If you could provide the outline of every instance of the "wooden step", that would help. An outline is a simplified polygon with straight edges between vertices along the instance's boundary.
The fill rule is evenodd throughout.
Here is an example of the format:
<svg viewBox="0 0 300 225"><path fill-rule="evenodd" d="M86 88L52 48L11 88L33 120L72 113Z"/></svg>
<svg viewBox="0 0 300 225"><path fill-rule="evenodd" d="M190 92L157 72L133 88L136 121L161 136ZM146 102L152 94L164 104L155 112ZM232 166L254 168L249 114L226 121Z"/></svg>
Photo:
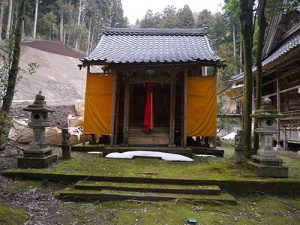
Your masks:
<svg viewBox="0 0 300 225"><path fill-rule="evenodd" d="M148 145L165 145L169 144L169 137L137 137L133 137L128 135L128 143L134 145L143 145L141 144Z"/></svg>
<svg viewBox="0 0 300 225"><path fill-rule="evenodd" d="M126 191L118 190L105 190L107 189L99 190L86 190L70 189L66 189L59 193L58 197L63 200L72 201L84 201L88 202L97 201L105 201L124 200L128 200L151 201L163 201L179 199L180 200L187 200L208 203L221 203L236 204L234 197L228 194L212 195L186 194L172 193L143 192Z"/></svg>
<svg viewBox="0 0 300 225"><path fill-rule="evenodd" d="M169 127L154 127L152 130L152 132L167 132L169 131ZM144 128L142 127L130 127L129 126L128 131L137 132L144 132Z"/></svg>
<svg viewBox="0 0 300 225"><path fill-rule="evenodd" d="M166 184L144 183L137 183L119 182L99 181L101 182L89 181L80 181L75 184L75 189L88 190L100 190L104 189L115 190L131 191L144 192L172 193L192 194L215 195L220 194L220 190L219 186L215 185L186 185Z"/></svg>
<svg viewBox="0 0 300 225"><path fill-rule="evenodd" d="M128 136L137 137L168 137L169 135L169 129L165 129L165 128L160 129L154 128L152 131L148 132L143 132L145 131L141 128L136 128L138 129L133 128L128 130Z"/></svg>
<svg viewBox="0 0 300 225"><path fill-rule="evenodd" d="M128 131L128 142L129 144L138 145L144 144L145 145L165 145L169 144L169 128L163 127L158 127L152 128L154 129L149 132L144 132L143 127L130 127Z"/></svg>

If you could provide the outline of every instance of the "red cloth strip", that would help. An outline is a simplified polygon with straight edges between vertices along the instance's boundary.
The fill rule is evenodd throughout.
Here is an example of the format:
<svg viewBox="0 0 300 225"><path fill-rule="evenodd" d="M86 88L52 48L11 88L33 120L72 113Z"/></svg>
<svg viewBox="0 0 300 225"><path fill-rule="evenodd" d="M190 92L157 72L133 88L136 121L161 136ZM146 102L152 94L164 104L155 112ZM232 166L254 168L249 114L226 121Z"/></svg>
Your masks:
<svg viewBox="0 0 300 225"><path fill-rule="evenodd" d="M153 128L154 124L153 119L153 94L152 90L154 85L152 84L154 83L147 83L146 88L146 101L144 117L144 131L146 132L150 132Z"/></svg>

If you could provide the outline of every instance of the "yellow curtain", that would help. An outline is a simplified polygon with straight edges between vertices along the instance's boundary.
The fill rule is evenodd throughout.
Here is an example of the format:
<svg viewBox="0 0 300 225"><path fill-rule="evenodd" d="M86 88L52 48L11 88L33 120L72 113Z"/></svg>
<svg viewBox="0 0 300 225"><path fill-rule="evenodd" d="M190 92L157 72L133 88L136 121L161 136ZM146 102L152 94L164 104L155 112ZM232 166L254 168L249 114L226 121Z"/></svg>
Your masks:
<svg viewBox="0 0 300 225"><path fill-rule="evenodd" d="M96 134L107 135L111 134L112 102L113 76L101 76L101 74L87 74L86 92L85 101L84 124L84 133L89 133Z"/></svg>
<svg viewBox="0 0 300 225"><path fill-rule="evenodd" d="M188 77L187 89L188 93L187 100L187 136L203 136L212 137L216 135L216 124L217 126L216 117L216 106L217 102L216 97L216 76L211 76L207 77Z"/></svg>

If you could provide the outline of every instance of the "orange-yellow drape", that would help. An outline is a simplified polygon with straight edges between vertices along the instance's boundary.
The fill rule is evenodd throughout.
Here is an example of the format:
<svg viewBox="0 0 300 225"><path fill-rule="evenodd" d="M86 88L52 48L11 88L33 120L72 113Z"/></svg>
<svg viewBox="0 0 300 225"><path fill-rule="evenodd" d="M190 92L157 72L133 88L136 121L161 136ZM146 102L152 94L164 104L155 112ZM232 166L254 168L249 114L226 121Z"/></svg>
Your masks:
<svg viewBox="0 0 300 225"><path fill-rule="evenodd" d="M216 76L210 76L208 77L188 77L187 84L187 120L187 136L203 136L212 137L216 135L216 124L217 126L216 117L216 103L217 105L216 96Z"/></svg>
<svg viewBox="0 0 300 225"><path fill-rule="evenodd" d="M87 74L86 92L85 101L84 124L84 133L91 133L96 134L107 135L111 134L112 102L113 76L102 76L99 74Z"/></svg>

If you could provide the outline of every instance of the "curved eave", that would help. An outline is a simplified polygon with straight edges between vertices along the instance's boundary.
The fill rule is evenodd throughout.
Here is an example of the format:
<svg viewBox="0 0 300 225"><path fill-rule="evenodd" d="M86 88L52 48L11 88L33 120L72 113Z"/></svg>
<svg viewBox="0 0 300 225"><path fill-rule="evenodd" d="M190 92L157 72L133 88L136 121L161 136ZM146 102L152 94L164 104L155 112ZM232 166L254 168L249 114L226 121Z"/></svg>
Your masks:
<svg viewBox="0 0 300 225"><path fill-rule="evenodd" d="M106 60L95 60L91 59L89 60L85 58L83 58L79 60L82 62L84 67L86 66L93 65L99 65L112 67L115 66L120 66L139 65L169 65L180 64L178 65L187 64L185 65L192 64L200 64L210 66L216 66L219 68L224 67L227 65L221 60L216 61L212 60L197 60L181 61L183 60L177 61L150 61L136 62L138 61L130 62L129 61L123 62L109 62Z"/></svg>

